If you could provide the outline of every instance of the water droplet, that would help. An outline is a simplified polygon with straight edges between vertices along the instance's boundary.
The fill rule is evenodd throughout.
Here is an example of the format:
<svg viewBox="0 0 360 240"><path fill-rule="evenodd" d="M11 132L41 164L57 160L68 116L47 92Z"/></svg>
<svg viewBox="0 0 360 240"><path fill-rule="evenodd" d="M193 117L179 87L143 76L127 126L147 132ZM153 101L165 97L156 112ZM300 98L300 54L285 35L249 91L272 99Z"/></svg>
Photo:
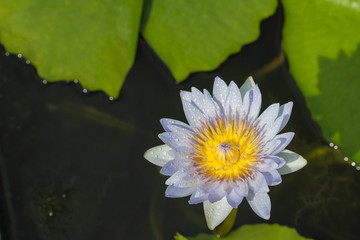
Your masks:
<svg viewBox="0 0 360 240"><path fill-rule="evenodd" d="M26 64L30 64L30 61L28 60L26 60Z"/></svg>
<svg viewBox="0 0 360 240"><path fill-rule="evenodd" d="M53 212L49 212L48 214L50 217L53 216Z"/></svg>
<svg viewBox="0 0 360 240"><path fill-rule="evenodd" d="M80 82L76 79L74 81L74 83L78 84L76 83Z"/></svg>
<svg viewBox="0 0 360 240"><path fill-rule="evenodd" d="M22 54L18 53L20 54L17 54L18 59L19 58L22 58Z"/></svg>
<svg viewBox="0 0 360 240"><path fill-rule="evenodd" d="M11 54L9 52L5 52L5 56L9 56Z"/></svg>
<svg viewBox="0 0 360 240"><path fill-rule="evenodd" d="M86 89L81 90L84 92L82 93L87 93L89 91Z"/></svg>
<svg viewBox="0 0 360 240"><path fill-rule="evenodd" d="M357 170L359 171L360 170L360 166L357 166L356 169Z"/></svg>
<svg viewBox="0 0 360 240"><path fill-rule="evenodd" d="M354 166L357 164L354 162L352 162L351 165Z"/></svg>
<svg viewBox="0 0 360 240"><path fill-rule="evenodd" d="M338 149L338 146L336 145L335 144L334 149Z"/></svg>
<svg viewBox="0 0 360 240"><path fill-rule="evenodd" d="M344 157L344 161L348 161L349 160L348 157Z"/></svg>
<svg viewBox="0 0 360 240"><path fill-rule="evenodd" d="M47 80L43 79L42 82L43 84L47 84Z"/></svg>
<svg viewBox="0 0 360 240"><path fill-rule="evenodd" d="M109 99L111 101L115 100L114 99L114 97L110 96Z"/></svg>
<svg viewBox="0 0 360 240"><path fill-rule="evenodd" d="M334 143L330 142L329 145L331 147L335 146L334 145Z"/></svg>

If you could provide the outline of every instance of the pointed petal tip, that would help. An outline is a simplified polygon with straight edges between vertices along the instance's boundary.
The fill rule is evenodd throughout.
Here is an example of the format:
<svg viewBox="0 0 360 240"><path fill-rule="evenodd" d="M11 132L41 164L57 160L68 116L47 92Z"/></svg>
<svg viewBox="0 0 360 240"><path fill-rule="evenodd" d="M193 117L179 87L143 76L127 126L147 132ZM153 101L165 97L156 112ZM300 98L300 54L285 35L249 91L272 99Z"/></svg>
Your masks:
<svg viewBox="0 0 360 240"><path fill-rule="evenodd" d="M144 153L144 158L155 165L162 167L168 162L174 159L173 158L173 157L168 154L168 151L172 149L171 148L165 144L164 145L160 145L149 149Z"/></svg>
<svg viewBox="0 0 360 240"><path fill-rule="evenodd" d="M217 226L223 222L230 213L233 208L228 204L226 197L225 197L220 200L214 203L210 203L208 200L203 203L205 216L208 228L213 231Z"/></svg>
<svg viewBox="0 0 360 240"><path fill-rule="evenodd" d="M216 76L215 79L215 81L224 81L218 76Z"/></svg>
<svg viewBox="0 0 360 240"><path fill-rule="evenodd" d="M253 87L255 84L255 82L252 76L250 76L245 80L248 81L249 81Z"/></svg>
<svg viewBox="0 0 360 240"><path fill-rule="evenodd" d="M256 85L252 77L251 76L247 78L245 82L244 82L240 88L241 96L244 97L245 93L249 91L250 89Z"/></svg>
<svg viewBox="0 0 360 240"><path fill-rule="evenodd" d="M285 165L278 169L278 172L282 175L288 174L299 170L306 166L307 162L307 160L300 155L287 149L286 149L276 155L282 158L286 161Z"/></svg>

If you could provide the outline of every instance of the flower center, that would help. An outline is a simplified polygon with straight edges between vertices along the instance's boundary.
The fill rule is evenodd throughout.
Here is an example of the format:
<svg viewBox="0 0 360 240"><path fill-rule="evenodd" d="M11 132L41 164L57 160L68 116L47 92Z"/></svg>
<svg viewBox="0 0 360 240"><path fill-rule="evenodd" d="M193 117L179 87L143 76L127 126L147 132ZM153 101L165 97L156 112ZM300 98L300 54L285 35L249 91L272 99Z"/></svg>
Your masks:
<svg viewBox="0 0 360 240"><path fill-rule="evenodd" d="M192 165L196 170L197 174L206 179L214 181L230 181L247 180L253 173L254 167L261 157L260 151L261 149L261 138L258 129L251 124L241 119L223 119L218 117L213 120L206 123L201 127L197 129L192 139L192 145L193 149L191 153Z"/></svg>

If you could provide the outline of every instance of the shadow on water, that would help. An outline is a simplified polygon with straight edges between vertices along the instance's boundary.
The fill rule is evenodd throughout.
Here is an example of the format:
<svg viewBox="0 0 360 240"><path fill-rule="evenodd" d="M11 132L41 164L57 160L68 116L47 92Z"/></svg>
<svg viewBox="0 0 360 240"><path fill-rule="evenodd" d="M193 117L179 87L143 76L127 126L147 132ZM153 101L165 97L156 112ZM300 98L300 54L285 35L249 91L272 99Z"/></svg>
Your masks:
<svg viewBox="0 0 360 240"><path fill-rule="evenodd" d="M323 125L324 135L340 146L350 159L357 155L356 159L360 162L360 153L358 136L360 135L360 129L359 125L360 117L360 113L359 109L360 103L360 72L359 68L360 64L360 44L354 52L348 57L342 50L338 57L334 60L323 57L319 57L319 62L318 87L320 95L309 98L309 106L313 113L319 113L313 117Z"/></svg>

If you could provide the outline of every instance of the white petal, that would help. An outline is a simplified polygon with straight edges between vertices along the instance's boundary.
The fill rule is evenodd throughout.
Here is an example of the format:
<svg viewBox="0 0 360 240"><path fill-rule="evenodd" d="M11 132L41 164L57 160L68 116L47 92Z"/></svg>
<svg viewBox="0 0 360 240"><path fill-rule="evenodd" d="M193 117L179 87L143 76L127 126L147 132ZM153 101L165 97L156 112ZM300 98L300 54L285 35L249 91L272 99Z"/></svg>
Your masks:
<svg viewBox="0 0 360 240"><path fill-rule="evenodd" d="M271 204L270 199L267 193L255 193L257 194L252 193L250 194L249 192L249 196L247 198L248 203L256 214L264 219L267 219L267 221L270 217Z"/></svg>
<svg viewBox="0 0 360 240"><path fill-rule="evenodd" d="M237 110L239 113L242 104L242 100L240 92L238 86L232 81L229 86L228 90L228 94L225 101L224 108L226 115L235 114L236 114Z"/></svg>
<svg viewBox="0 0 360 240"><path fill-rule="evenodd" d="M175 158L171 156L167 153L172 149L170 147L165 144L163 145L162 145L151 148L144 153L144 158L148 160L150 162L158 166L162 167L168 162L174 159Z"/></svg>
<svg viewBox="0 0 360 240"><path fill-rule="evenodd" d="M277 171L282 175L294 172L304 167L307 163L307 161L300 155L296 153L286 149L276 155L282 158L286 161L286 164Z"/></svg>
<svg viewBox="0 0 360 240"><path fill-rule="evenodd" d="M216 77L214 82L213 91L213 97L222 105L220 106L224 106L226 97L227 95L228 88L227 85L221 78L217 77Z"/></svg>
<svg viewBox="0 0 360 240"><path fill-rule="evenodd" d="M225 220L225 219L229 214L233 208L231 207L227 201L226 197L225 197L220 200L214 203L210 203L209 201L205 201L203 205L204 206L204 210L205 216L207 223L209 229L212 230Z"/></svg>
<svg viewBox="0 0 360 240"><path fill-rule="evenodd" d="M204 104L201 109L204 112L206 116L211 118L216 116L219 112L220 107L219 107L218 103L214 100L210 93L205 89L204 90Z"/></svg>
<svg viewBox="0 0 360 240"><path fill-rule="evenodd" d="M200 126L201 121L204 120L204 113L192 102L187 101L182 99L183 107L186 118L190 126Z"/></svg>
<svg viewBox="0 0 360 240"><path fill-rule="evenodd" d="M248 77L244 83L240 88L240 92L242 97L244 97L246 92L250 90L254 85L255 87L255 83L252 77L250 77L252 76Z"/></svg>

